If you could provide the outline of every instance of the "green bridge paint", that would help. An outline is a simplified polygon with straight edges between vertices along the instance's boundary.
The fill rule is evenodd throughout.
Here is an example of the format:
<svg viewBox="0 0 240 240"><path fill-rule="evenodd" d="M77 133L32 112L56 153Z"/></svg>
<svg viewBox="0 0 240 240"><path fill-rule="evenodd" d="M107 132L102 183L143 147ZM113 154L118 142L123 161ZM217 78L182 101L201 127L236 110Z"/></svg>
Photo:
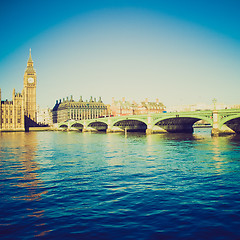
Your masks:
<svg viewBox="0 0 240 240"><path fill-rule="evenodd" d="M84 120L69 120L66 122L62 122L57 124L57 130L77 130L85 132L88 131L105 131L109 133L111 132L128 131L144 131L148 134L164 132L185 133L193 133L193 124L200 120L204 120L212 126L212 136L218 136L222 134L240 133L240 109L225 109L223 110L217 110L181 112L161 113L142 115L138 115L118 116Z"/></svg>

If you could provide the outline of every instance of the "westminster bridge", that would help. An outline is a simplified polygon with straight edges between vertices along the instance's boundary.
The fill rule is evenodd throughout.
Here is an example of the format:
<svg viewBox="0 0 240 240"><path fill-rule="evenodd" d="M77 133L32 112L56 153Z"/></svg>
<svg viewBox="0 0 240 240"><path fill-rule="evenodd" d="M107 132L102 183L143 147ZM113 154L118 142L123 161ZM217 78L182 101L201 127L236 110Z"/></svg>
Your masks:
<svg viewBox="0 0 240 240"><path fill-rule="evenodd" d="M84 132L105 131L109 133L112 132L129 131L143 131L147 134L158 133L162 132L179 133L193 133L193 124L202 119L212 127L212 135L217 136L223 134L236 133L240 133L240 109L225 109L223 110L215 110L199 111L181 112L159 113L153 113L145 115L133 115L109 117L99 118L95 119L79 120L69 120L65 122L58 123L55 127L59 130L76 130Z"/></svg>

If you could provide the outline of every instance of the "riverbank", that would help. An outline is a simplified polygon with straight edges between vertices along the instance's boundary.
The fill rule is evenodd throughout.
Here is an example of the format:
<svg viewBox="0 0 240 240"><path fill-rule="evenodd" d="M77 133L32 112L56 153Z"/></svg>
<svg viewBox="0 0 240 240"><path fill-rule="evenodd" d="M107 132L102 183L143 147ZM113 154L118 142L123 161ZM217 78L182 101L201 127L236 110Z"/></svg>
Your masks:
<svg viewBox="0 0 240 240"><path fill-rule="evenodd" d="M29 132L36 131L54 131L55 129L51 127L29 127ZM19 129L21 130L15 129L11 129L7 130L9 129L3 129L5 130L0 130L0 132L25 132L25 129Z"/></svg>

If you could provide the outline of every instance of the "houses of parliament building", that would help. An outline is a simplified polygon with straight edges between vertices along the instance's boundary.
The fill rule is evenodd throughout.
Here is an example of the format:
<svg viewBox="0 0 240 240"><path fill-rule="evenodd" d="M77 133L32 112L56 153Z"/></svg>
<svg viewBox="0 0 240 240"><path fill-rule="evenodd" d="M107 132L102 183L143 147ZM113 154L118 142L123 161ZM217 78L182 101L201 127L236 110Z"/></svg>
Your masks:
<svg viewBox="0 0 240 240"><path fill-rule="evenodd" d="M36 103L36 82L37 78L36 76L36 72L33 67L33 61L31 55L31 50L30 48L29 58L27 63L27 67L24 74L23 89L21 93L17 93L14 88L13 90L12 97L11 101L7 100L3 101L1 99L1 88L0 91L0 98L1 102L0 109L0 131L25 131L27 128L27 123L34 123L37 121L36 116L37 118Z"/></svg>

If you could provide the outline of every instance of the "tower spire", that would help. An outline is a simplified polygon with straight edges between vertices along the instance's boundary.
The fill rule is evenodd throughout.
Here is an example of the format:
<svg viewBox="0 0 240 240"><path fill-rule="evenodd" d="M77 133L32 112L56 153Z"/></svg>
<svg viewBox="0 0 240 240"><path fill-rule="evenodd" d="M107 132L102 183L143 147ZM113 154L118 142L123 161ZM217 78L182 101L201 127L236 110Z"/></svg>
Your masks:
<svg viewBox="0 0 240 240"><path fill-rule="evenodd" d="M32 62L31 63L33 62L31 55L31 49L30 47L29 53L29 57L28 62Z"/></svg>

